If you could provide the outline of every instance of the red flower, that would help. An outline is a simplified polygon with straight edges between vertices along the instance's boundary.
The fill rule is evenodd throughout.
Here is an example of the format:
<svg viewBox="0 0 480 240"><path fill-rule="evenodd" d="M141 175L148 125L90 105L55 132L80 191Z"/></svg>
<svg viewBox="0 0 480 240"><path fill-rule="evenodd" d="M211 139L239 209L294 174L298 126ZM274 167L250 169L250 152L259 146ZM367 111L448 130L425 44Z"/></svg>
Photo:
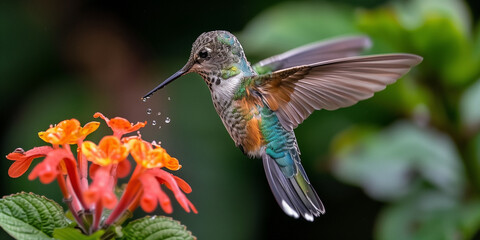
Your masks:
<svg viewBox="0 0 480 240"><path fill-rule="evenodd" d="M42 183L47 184L53 181L58 175L63 173L60 168L60 164L62 160L73 159L73 157L70 152L64 149L54 149L48 153L45 159L41 163L37 164L28 177L29 180L32 180L38 177Z"/></svg>
<svg viewBox="0 0 480 240"><path fill-rule="evenodd" d="M109 209L114 208L117 202L117 198L113 192L115 182L113 177L110 172L112 167L100 167L95 173L93 178L94 180L89 189L84 192L85 200L87 204L94 204L101 200L102 205Z"/></svg>
<svg viewBox="0 0 480 240"><path fill-rule="evenodd" d="M112 130L114 134L113 135L119 138L125 134L130 133L136 131L145 126L147 122L138 122L135 124L131 123L126 119L120 117L116 117L112 119L109 119L102 114L98 112L94 114L94 118L98 118L99 117L103 119L104 119L107 124Z"/></svg>
<svg viewBox="0 0 480 240"><path fill-rule="evenodd" d="M83 141L87 135L96 130L99 126L99 122L89 122L82 128L79 121L75 119L65 120L38 134L41 139L53 145L53 147L47 146L37 147L25 152L21 147L7 155L7 159L16 161L10 167L8 172L11 177L18 177L25 173L35 158L44 157L43 161L36 165L28 177L29 181L37 178L46 185L56 179L71 213L84 233L90 233L125 220L126 213L131 212L140 205L147 212L155 211L158 203L167 214L172 212L171 200L162 188L163 184L172 191L176 199L187 212L198 212L184 194L192 191L189 185L181 179L161 169L165 167L171 170L179 170L181 166L176 158L172 157L161 147L142 140L140 135L121 138L124 134L136 131L145 126L146 122L142 123L132 124L126 119L117 117L110 120L100 113L96 113L93 117L101 117L113 131L113 135L103 137L98 145L90 141ZM128 176L132 167L127 159L129 154L133 157L137 165L119 201L114 192L118 178ZM107 219L102 220L104 208L113 209ZM72 153L70 144L77 144L76 156ZM88 172L93 180L90 184L88 178ZM92 162L88 171L88 161ZM91 215L86 218L85 214Z"/></svg>
<svg viewBox="0 0 480 240"><path fill-rule="evenodd" d="M169 197L160 189L160 184L164 184L173 192L175 197L180 204L186 212L190 212L191 209L195 214L197 211L193 204L191 203L180 189L187 193L191 193L191 188L186 182L179 178L174 176L166 171L156 168L157 169L150 169L144 172L139 178L140 181L144 190L141 197L141 206L144 211L149 212L153 211L156 207L157 199L163 209L167 213L171 213L172 209ZM177 181L179 181L182 187L180 187Z"/></svg>
<svg viewBox="0 0 480 240"><path fill-rule="evenodd" d="M189 201L183 192L190 193L191 189L189 185L181 179L159 168L166 167L173 170L178 170L181 166L176 158L171 157L165 150L159 146L153 147L151 143L147 142L135 137L124 138L128 143L130 153L138 164L117 206L106 221L106 225L114 223L127 209L133 209L137 207L138 201L143 210L147 212L155 211L158 202L166 213L171 213L172 209L169 197L163 191L159 185L164 184L174 193L175 197L185 211L190 212L191 210L197 214L197 211L193 204Z"/></svg>
<svg viewBox="0 0 480 240"><path fill-rule="evenodd" d="M41 147L36 147L26 152L21 148L17 148L14 152L10 153L6 156L7 159L16 161L10 166L8 172L9 176L13 178L17 178L24 174L28 169L32 162L35 158L44 157L54 148L47 146L43 146Z"/></svg>

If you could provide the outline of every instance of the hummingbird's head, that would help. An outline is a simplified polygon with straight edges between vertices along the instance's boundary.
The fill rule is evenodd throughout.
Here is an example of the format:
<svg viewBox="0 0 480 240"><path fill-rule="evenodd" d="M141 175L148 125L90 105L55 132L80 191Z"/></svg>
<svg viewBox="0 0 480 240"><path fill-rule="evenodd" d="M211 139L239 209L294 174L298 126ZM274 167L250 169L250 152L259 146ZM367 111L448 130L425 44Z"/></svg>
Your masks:
<svg viewBox="0 0 480 240"><path fill-rule="evenodd" d="M189 72L195 72L205 77L212 74L219 74L221 70L229 67L233 64L240 62L244 57L243 48L235 36L227 31L210 31L212 32L207 32L200 35L193 44L189 60L187 64L190 67Z"/></svg>
<svg viewBox="0 0 480 240"><path fill-rule="evenodd" d="M182 68L159 85L143 97L147 98L154 92L162 88L166 85L179 77L191 72L195 72L202 76L205 81L210 85L214 78L222 77L222 72L235 66L238 71L249 73L253 71L249 65L245 57L242 46L234 35L227 31L209 31L201 34L193 44L190 56L186 64Z"/></svg>

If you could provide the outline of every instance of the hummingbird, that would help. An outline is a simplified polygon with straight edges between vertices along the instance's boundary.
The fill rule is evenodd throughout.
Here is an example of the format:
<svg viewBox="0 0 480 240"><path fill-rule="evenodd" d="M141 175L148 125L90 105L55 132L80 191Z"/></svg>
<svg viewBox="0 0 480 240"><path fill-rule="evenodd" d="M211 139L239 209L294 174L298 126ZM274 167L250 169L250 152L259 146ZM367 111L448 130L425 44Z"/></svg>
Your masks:
<svg viewBox="0 0 480 240"><path fill-rule="evenodd" d="M384 89L389 84L393 83L422 61L422 57L405 53L358 56L360 52L369 47L371 42L367 36L357 36L345 37L312 43L265 59L253 65L250 64L238 39L228 31L210 31L200 35L193 44L189 59L183 67L145 95L143 99L149 98L153 93L180 77L188 73L196 73L201 76L209 88L215 109L236 146L250 158L261 158L269 185L278 204L287 215L296 218L302 217L310 222L326 212L324 206L308 178L300 160L300 150L293 130L315 110L332 110L353 105L359 101L372 97L374 93Z"/></svg>

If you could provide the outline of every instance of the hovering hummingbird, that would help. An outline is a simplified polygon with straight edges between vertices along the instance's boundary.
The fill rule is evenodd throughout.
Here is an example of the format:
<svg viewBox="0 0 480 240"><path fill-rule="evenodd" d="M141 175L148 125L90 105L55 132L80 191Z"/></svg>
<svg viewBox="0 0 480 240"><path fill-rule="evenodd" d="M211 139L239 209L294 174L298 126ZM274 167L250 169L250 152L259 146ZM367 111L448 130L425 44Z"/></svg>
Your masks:
<svg viewBox="0 0 480 240"><path fill-rule="evenodd" d="M245 56L242 46L234 35L226 31L212 31L201 34L193 44L189 59L183 67L143 97L145 99L177 78L191 72L198 73L208 85L215 109L236 145L249 157L262 158L267 179L276 200L286 214L295 218L300 216L309 221L325 213L325 207L311 184L301 163L299 147L293 130L315 110L325 109L332 110L353 105L359 101L372 97L375 92L382 90L389 84L393 83L422 61L422 57L410 54L393 54L357 56L362 50L370 46L370 40L363 36L342 38L309 44L263 60L254 65L250 65Z"/></svg>

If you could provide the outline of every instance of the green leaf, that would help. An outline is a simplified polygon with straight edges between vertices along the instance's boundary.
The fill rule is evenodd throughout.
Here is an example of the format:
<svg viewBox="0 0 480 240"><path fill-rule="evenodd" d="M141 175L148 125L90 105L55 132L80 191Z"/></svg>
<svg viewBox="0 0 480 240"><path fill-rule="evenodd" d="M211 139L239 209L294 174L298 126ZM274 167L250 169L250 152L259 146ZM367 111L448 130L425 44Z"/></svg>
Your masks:
<svg viewBox="0 0 480 240"><path fill-rule="evenodd" d="M437 76L444 82L452 86L461 86L468 83L473 80L478 73L478 63L474 58L472 42L451 19L433 14L425 17L424 24L410 33L411 39L412 49L415 49L415 53L422 55L427 60L423 64L432 71L437 72Z"/></svg>
<svg viewBox="0 0 480 240"><path fill-rule="evenodd" d="M480 101L480 80L479 80L468 88L463 94L461 98L460 105L460 111L462 119L462 123L466 126L467 130L474 131L475 129L479 129L480 125L480 109L479 105Z"/></svg>
<svg viewBox="0 0 480 240"><path fill-rule="evenodd" d="M418 191L406 197L384 209L377 220L376 235L378 240L429 239L437 239L441 240L456 239L468 239L459 236L471 235L472 227L478 227L475 222L468 219L463 220L466 211L473 210L471 218L478 218L478 206L469 204L462 204L459 199L445 194L442 192L434 190L424 190ZM470 225L468 231L459 227L464 222L469 222Z"/></svg>
<svg viewBox="0 0 480 240"><path fill-rule="evenodd" d="M470 34L471 30L471 16L467 6L464 1L452 0L412 0L410 1L397 1L393 3L400 20L405 27L409 29L413 29L422 25L426 17L433 15L439 16L450 19L454 24L456 26L466 35Z"/></svg>
<svg viewBox="0 0 480 240"><path fill-rule="evenodd" d="M185 226L176 221L171 218L162 216L146 216L146 217L130 222L127 226L123 228L124 238L127 239L143 240L144 239L154 239L161 240L165 239L172 240L191 240L196 239L191 233L190 231L186 230Z"/></svg>
<svg viewBox="0 0 480 240"><path fill-rule="evenodd" d="M464 203L460 212L460 224L459 224L465 238L466 239L471 239L477 232L480 228L480 200L476 199L476 200L466 203Z"/></svg>
<svg viewBox="0 0 480 240"><path fill-rule="evenodd" d="M361 186L371 197L382 200L394 200L407 195L419 186L413 183L421 181L426 181L447 194L457 196L463 192L464 186L464 170L461 164L459 156L451 139L446 135L431 129L419 127L408 122L400 122L385 130L374 134L370 132L362 137L358 137L358 130L350 134L343 134L343 138L353 138L358 140L342 146L336 146L334 172L340 179Z"/></svg>
<svg viewBox="0 0 480 240"><path fill-rule="evenodd" d="M324 3L304 2L296 2L292 3L283 3L275 6L263 12L248 23L244 30L237 35L243 44L248 56L249 54L265 57L309 43L332 37L355 33L359 33L354 24L353 8L345 6Z"/></svg>
<svg viewBox="0 0 480 240"><path fill-rule="evenodd" d="M64 215L63 209L57 203L42 196L31 193L22 192L17 194L3 197L0 201L0 225L8 234L17 239L51 239L54 229L67 226L69 223L67 219Z"/></svg>
<svg viewBox="0 0 480 240"><path fill-rule="evenodd" d="M359 29L367 34L373 41L373 45L370 52L375 53L380 53L402 51L406 51L410 48L408 31L401 24L395 12L390 8L380 8L376 9L359 11L356 15L356 23Z"/></svg>
<svg viewBox="0 0 480 240"><path fill-rule="evenodd" d="M478 51L475 51L472 38L471 19L467 7L463 1L449 0L414 0L410 1L398 1L384 7L371 10L361 11L357 15L358 28L370 35L374 43L372 51L376 53L399 51L418 54L425 58L419 68L427 72L428 80L436 82L438 78L448 85L453 87L464 86L477 78L479 72L478 67L479 62Z"/></svg>
<svg viewBox="0 0 480 240"><path fill-rule="evenodd" d="M75 228L68 227L64 228L59 228L54 230L53 235L54 238L60 240L99 240L104 233L105 232L104 230L100 230L88 236L83 234L80 230L79 230Z"/></svg>

